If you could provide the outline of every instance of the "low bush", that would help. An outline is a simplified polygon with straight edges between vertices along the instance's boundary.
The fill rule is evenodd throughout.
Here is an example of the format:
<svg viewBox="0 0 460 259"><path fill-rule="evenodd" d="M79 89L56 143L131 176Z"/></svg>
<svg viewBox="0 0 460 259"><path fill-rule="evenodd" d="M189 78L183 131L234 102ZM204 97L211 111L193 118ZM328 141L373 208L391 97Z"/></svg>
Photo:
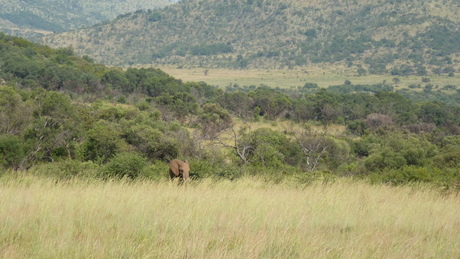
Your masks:
<svg viewBox="0 0 460 259"><path fill-rule="evenodd" d="M379 173L375 173L370 176L371 181L375 183L388 183L392 185L400 185L412 183L417 182L433 183L437 182L440 183L445 181L447 176L440 170L436 168L432 167L405 166L398 169L392 169L383 171Z"/></svg>
<svg viewBox="0 0 460 259"><path fill-rule="evenodd" d="M94 178L98 176L102 170L101 166L91 161L86 162L82 162L77 160L64 160L59 162L51 163L46 163L38 164L29 169L29 172L33 175L49 176L60 180L74 178L74 177L89 178Z"/></svg>
<svg viewBox="0 0 460 259"><path fill-rule="evenodd" d="M162 161L156 160L153 163L147 166L140 172L139 177L151 180L155 180L166 179L170 177L169 174L169 167L168 163Z"/></svg>
<svg viewBox="0 0 460 259"><path fill-rule="evenodd" d="M105 165L104 176L116 176L121 178L125 177L132 178L136 178L141 175L147 165L147 161L144 157L137 153L131 152L125 152L123 153L119 153L116 155Z"/></svg>

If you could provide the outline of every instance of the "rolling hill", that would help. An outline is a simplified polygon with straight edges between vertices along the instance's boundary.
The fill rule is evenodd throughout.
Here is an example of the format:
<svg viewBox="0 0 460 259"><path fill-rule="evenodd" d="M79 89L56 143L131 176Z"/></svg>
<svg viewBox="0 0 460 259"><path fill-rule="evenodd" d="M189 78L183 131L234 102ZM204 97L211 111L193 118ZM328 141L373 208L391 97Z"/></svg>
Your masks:
<svg viewBox="0 0 460 259"><path fill-rule="evenodd" d="M119 17L111 22L80 30L47 36L41 41L53 47L73 46L77 53L92 56L99 62L112 65L155 64L176 64L182 66L220 67L237 68L292 68L299 66L334 64L355 69L359 74L372 73L376 74L389 73L399 75L437 73L453 73L459 65L460 44L460 4L453 0L438 0L426 1L416 0L394 1L366 0L362 1L350 0L303 1L297 0L284 1L274 0L185 0L157 11L138 11Z"/></svg>
<svg viewBox="0 0 460 259"><path fill-rule="evenodd" d="M173 4L173 2L166 0L100 0L96 1L82 0L38 0L32 1L4 0L0 0L0 30L13 35L25 36L30 38L34 36L52 33L53 32L61 32L73 29L90 26L108 20L114 20L118 15L141 9L153 9Z"/></svg>

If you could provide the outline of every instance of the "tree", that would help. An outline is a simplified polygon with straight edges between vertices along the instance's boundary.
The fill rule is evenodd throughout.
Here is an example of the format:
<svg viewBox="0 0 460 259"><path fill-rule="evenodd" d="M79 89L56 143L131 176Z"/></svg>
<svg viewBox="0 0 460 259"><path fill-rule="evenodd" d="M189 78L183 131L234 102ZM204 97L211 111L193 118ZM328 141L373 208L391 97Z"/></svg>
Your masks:
<svg viewBox="0 0 460 259"><path fill-rule="evenodd" d="M365 76L367 71L361 66L357 69L358 76Z"/></svg>
<svg viewBox="0 0 460 259"><path fill-rule="evenodd" d="M280 132L272 130L268 128L260 128L251 133L251 143L254 148L251 153L252 160L251 164L260 165L266 167L273 167L275 168L280 167L286 163L286 159L288 156L293 154L291 152L287 153L289 151L294 151L283 147L291 147L290 141L285 135Z"/></svg>
<svg viewBox="0 0 460 259"><path fill-rule="evenodd" d="M231 116L228 111L222 108L219 104L213 103L209 103L202 106L203 110L199 117L199 121L201 125L201 133L205 138L210 139L215 139L220 132L233 126L233 121Z"/></svg>
<svg viewBox="0 0 460 259"><path fill-rule="evenodd" d="M254 106L260 107L261 111L265 115L270 119L274 120L278 117L284 112L288 110L291 104L290 98L284 94L275 91L275 90L268 88L257 88L256 91L250 94L254 101Z"/></svg>
<svg viewBox="0 0 460 259"><path fill-rule="evenodd" d="M391 116L396 123L413 123L416 118L415 113L416 115L415 107L410 100L406 98L400 94L387 91L380 91L374 94L377 99L372 103L372 112L375 113L385 114Z"/></svg>
<svg viewBox="0 0 460 259"><path fill-rule="evenodd" d="M128 79L127 79L122 71L111 69L103 75L101 79L101 83L111 86L117 89L121 90L126 93L128 92L132 92L133 90L132 86L130 86Z"/></svg>
<svg viewBox="0 0 460 259"><path fill-rule="evenodd" d="M29 144L31 148L28 155L28 161L40 160L53 161L59 157L67 157L71 158L75 152L75 148L74 144L80 139L79 134L80 127L77 113L75 108L71 103L69 96L52 91L46 91L42 89L36 89L31 96L33 100L35 108L33 115L34 119L25 132L25 139Z"/></svg>
<svg viewBox="0 0 460 259"><path fill-rule="evenodd" d="M11 87L4 86L0 86L0 134L7 134L18 135L23 132L25 128L32 119L32 108L30 103L23 102L22 97Z"/></svg>
<svg viewBox="0 0 460 259"><path fill-rule="evenodd" d="M218 98L223 95L223 91L220 89L213 86L209 85L204 82L188 82L184 84L184 86L185 90L189 91L192 96L194 96L199 104L203 104L207 102L212 101Z"/></svg>
<svg viewBox="0 0 460 259"><path fill-rule="evenodd" d="M119 153L114 156L107 164L105 173L109 176L125 177L134 178L138 177L141 173L145 167L147 163L145 158L139 154L134 152L122 152L124 153Z"/></svg>
<svg viewBox="0 0 460 259"><path fill-rule="evenodd" d="M429 123L433 123L439 126L443 124L449 120L450 115L444 104L437 102L427 102L419 105L418 111L418 115L420 119L424 122Z"/></svg>
<svg viewBox="0 0 460 259"><path fill-rule="evenodd" d="M182 83L176 79L170 76L164 75L154 75L156 76L151 76L146 79L142 86L144 88L143 92L152 97L157 97L164 94L168 94L172 95L182 93L180 92L189 93L188 89Z"/></svg>
<svg viewBox="0 0 460 259"><path fill-rule="evenodd" d="M161 140L164 138L164 134L159 130L147 125L141 124L134 124L126 130L126 140L128 144L132 145L140 152L141 152L150 158L157 158L160 152L159 148Z"/></svg>
<svg viewBox="0 0 460 259"><path fill-rule="evenodd" d="M124 148L125 144L121 136L121 132L117 125L103 120L100 120L94 124L92 128L88 131L88 135L86 140L83 146L82 154L84 160L88 160L106 162L108 161Z"/></svg>
<svg viewBox="0 0 460 259"><path fill-rule="evenodd" d="M243 165L247 165L251 160L251 154L254 148L253 144L251 140L251 130L249 126L242 126L237 133L234 128L229 129L230 135L227 139L223 136L218 140L222 146L232 148L234 151L235 156L239 158Z"/></svg>
<svg viewBox="0 0 460 259"><path fill-rule="evenodd" d="M0 166L8 168L17 169L21 166L21 162L25 155L23 142L18 136L12 135L0 135Z"/></svg>
<svg viewBox="0 0 460 259"><path fill-rule="evenodd" d="M189 93L184 92L180 92L173 95L168 95L170 94L165 93L154 99L159 106L160 111L162 112L163 116L167 115L169 111L169 113L173 113L173 117L174 117L180 120L184 120L187 116L193 114L197 114L199 106L194 96Z"/></svg>
<svg viewBox="0 0 460 259"><path fill-rule="evenodd" d="M444 168L448 167L453 168L458 168L460 165L460 134L455 136L448 136L443 139L440 144L439 154L435 157L435 161L436 165L440 168Z"/></svg>
<svg viewBox="0 0 460 259"><path fill-rule="evenodd" d="M250 97L249 97L247 93L240 91L230 93L225 93L220 97L216 101L216 102L239 118L246 119L252 116L252 109L251 109L254 105L254 100Z"/></svg>
<svg viewBox="0 0 460 259"><path fill-rule="evenodd" d="M314 101L309 99L299 98L297 98L292 100L292 119L304 122L309 120L313 120L316 118L316 114L314 111Z"/></svg>
<svg viewBox="0 0 460 259"><path fill-rule="evenodd" d="M375 130L379 128L380 127L388 127L392 125L393 123L391 116L383 114L373 113L371 114L369 114L366 118L366 124L367 128L369 128Z"/></svg>
<svg viewBox="0 0 460 259"><path fill-rule="evenodd" d="M328 163L330 167L336 167L348 159L349 154L351 150L347 142L339 140L327 135L327 131L321 133L319 132L314 132L311 127L305 126L294 132L294 136L303 153L305 162L304 166L307 170L312 171L316 170L320 165Z"/></svg>
<svg viewBox="0 0 460 259"><path fill-rule="evenodd" d="M412 166L425 166L431 162L433 157L438 153L437 147L421 137L417 135L408 133L404 134L397 132L387 133L380 136L371 134L365 137L364 141L367 142L369 148L368 151L369 156L365 160L365 165L368 170L375 171L386 169L397 169L407 165Z"/></svg>
<svg viewBox="0 0 460 259"><path fill-rule="evenodd" d="M3 62L2 69L6 72L10 73L16 77L23 79L37 79L43 71L44 67L44 63L38 60L28 58L21 54L11 51L13 52L7 52L7 56L3 57Z"/></svg>
<svg viewBox="0 0 460 259"><path fill-rule="evenodd" d="M314 106L314 110L317 119L321 121L326 125L330 124L334 120L336 119L339 114L337 107L339 100L339 96L336 94L328 91L324 89L319 90L312 98L315 103Z"/></svg>

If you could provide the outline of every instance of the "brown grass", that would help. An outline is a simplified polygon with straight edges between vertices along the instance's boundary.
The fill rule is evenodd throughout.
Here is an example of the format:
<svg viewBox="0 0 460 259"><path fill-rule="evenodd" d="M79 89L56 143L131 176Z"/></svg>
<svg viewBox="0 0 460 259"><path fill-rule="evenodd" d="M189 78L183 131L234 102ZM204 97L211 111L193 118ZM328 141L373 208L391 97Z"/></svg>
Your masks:
<svg viewBox="0 0 460 259"><path fill-rule="evenodd" d="M298 70L242 70L220 69L190 68L179 69L175 66L161 66L159 68L171 75L184 81L192 81L197 82L202 81L215 86L224 87L230 84L237 84L241 86L246 86L253 85L258 86L262 84L272 87L276 87L285 88L302 86L306 83L317 83L319 87L327 87L333 85L339 85L343 84L345 80L349 80L354 84L376 84L385 82L393 85L398 89L406 88L411 84L419 84L423 87L428 83L424 83L421 76L409 76L397 77L401 80L396 85L392 80L397 76L387 75L377 75L357 76L356 71L340 67L331 68L329 67L311 67ZM459 76L451 77L444 76L427 76L432 81L428 84L438 85L442 87L446 85L458 85ZM205 76L205 70L209 71Z"/></svg>
<svg viewBox="0 0 460 259"><path fill-rule="evenodd" d="M248 178L233 182L202 181L180 186L167 181L157 182L142 181L136 182L87 182L79 180L57 183L53 180L34 177L22 177L0 181L0 257L5 258L460 258L460 199L456 196L442 196L436 191L413 187L402 187L374 186L359 182L339 181L331 185L315 184L305 187L289 181L276 185Z"/></svg>

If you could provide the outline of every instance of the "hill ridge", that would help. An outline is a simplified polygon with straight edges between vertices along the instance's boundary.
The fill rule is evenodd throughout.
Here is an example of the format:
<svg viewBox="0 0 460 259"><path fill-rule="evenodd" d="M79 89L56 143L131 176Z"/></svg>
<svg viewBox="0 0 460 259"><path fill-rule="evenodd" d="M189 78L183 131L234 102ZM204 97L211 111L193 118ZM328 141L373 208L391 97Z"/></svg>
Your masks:
<svg viewBox="0 0 460 259"><path fill-rule="evenodd" d="M12 35L21 36L31 38L42 35L90 26L108 20L114 20L118 15L142 9L154 9L172 4L169 0L103 0L96 1L80 0L39 0L31 1L1 0L0 21L0 30Z"/></svg>
<svg viewBox="0 0 460 259"><path fill-rule="evenodd" d="M460 51L460 34L459 5L453 0L424 2L419 0L399 1L381 1L377 0L355 1L316 1L305 3L299 1L255 0L185 0L179 3L160 10L139 11L122 16L109 23L100 24L91 28L44 37L42 42L54 47L73 46L77 53L93 56L97 61L112 65L155 64L174 64L184 66L243 68L290 68L312 64L337 64L353 67L362 73L392 73L396 75L453 72L459 64L457 55Z"/></svg>

